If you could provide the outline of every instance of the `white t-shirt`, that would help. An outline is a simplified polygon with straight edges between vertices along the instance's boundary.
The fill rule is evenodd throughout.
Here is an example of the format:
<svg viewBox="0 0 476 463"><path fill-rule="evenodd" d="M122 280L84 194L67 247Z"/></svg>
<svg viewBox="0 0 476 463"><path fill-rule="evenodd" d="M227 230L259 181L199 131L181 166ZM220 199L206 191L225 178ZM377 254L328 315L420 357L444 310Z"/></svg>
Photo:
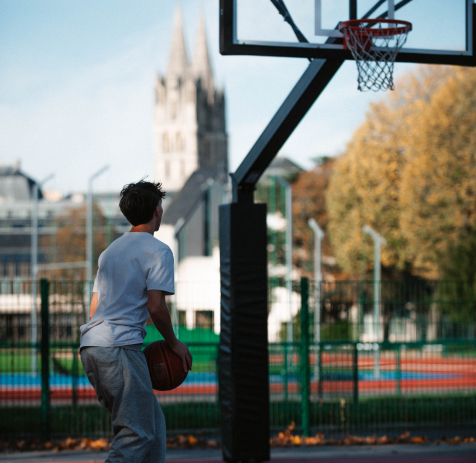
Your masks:
<svg viewBox="0 0 476 463"><path fill-rule="evenodd" d="M81 326L81 347L92 346L114 347L135 344L142 344L146 334L144 326L149 316L147 307L148 299L148 290L160 290L168 294L174 294L174 266L173 255L169 247L146 232L128 232L115 241L100 255L98 272L94 284L93 291L98 293L98 306L91 320L86 324Z"/></svg>

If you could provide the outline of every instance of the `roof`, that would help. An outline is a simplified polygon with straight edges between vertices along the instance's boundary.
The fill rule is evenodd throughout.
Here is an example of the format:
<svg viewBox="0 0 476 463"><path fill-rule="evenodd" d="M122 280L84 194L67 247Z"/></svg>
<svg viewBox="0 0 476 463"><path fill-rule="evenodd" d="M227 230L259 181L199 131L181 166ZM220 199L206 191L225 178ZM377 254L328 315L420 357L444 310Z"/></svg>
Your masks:
<svg viewBox="0 0 476 463"><path fill-rule="evenodd" d="M19 165L4 165L0 167L0 201L16 202L19 201L28 201L32 199L33 186L37 183L21 171ZM40 188L38 196L39 199L44 199Z"/></svg>
<svg viewBox="0 0 476 463"><path fill-rule="evenodd" d="M215 179L217 174L216 169L208 168L202 168L193 173L186 182L180 192L175 195L171 203L164 213L163 220L163 224L168 224L175 225L181 217L186 220L190 213L196 209L196 205L202 200L202 193L206 191L208 178Z"/></svg>
<svg viewBox="0 0 476 463"><path fill-rule="evenodd" d="M268 168L278 168L280 169L304 171L304 169L289 159L285 157L278 156L273 159Z"/></svg>

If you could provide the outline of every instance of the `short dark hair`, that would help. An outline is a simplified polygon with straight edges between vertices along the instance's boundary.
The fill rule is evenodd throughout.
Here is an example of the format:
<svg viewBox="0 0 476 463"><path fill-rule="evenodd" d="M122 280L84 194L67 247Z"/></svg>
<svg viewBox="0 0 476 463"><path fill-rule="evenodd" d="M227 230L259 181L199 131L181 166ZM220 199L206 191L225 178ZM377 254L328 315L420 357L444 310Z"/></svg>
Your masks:
<svg viewBox="0 0 476 463"><path fill-rule="evenodd" d="M141 224L145 224L151 221L155 210L161 199L165 197L166 193L161 188L161 183L154 183L141 180L138 182L125 185L120 193L121 197L119 205L122 212L127 219L133 226L137 226Z"/></svg>

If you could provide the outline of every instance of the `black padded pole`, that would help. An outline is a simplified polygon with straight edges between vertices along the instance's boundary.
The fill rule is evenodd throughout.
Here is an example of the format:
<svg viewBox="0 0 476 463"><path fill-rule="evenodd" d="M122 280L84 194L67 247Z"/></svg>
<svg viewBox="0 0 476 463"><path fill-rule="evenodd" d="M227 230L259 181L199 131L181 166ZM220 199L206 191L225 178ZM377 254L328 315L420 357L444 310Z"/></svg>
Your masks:
<svg viewBox="0 0 476 463"><path fill-rule="evenodd" d="M266 204L259 204L234 203L220 206L220 261L221 283L221 329L219 355L219 389L222 425L223 459L230 462L265 461L270 460L269 382L267 328L267 252Z"/></svg>

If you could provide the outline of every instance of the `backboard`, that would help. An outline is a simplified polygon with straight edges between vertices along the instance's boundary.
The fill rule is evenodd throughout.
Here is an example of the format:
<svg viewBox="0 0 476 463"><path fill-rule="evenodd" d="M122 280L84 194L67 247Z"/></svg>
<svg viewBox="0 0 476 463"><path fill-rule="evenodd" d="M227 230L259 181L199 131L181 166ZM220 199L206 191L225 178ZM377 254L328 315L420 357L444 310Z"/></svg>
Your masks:
<svg viewBox="0 0 476 463"><path fill-rule="evenodd" d="M476 66L474 25L476 11L474 0L220 0L220 53L224 55L250 55L337 59L353 59L350 51L344 50L342 36L338 28L339 22L351 19L370 19L383 18L410 21L413 26L407 41L396 57L396 62Z"/></svg>

